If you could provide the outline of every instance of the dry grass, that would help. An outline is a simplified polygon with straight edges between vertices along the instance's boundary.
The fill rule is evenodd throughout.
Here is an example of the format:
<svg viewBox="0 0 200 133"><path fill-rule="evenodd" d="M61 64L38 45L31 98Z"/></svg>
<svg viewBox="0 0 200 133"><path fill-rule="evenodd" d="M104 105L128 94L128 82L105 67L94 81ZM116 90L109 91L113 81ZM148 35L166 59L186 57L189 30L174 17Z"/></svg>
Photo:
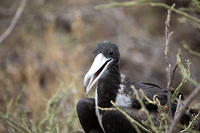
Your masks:
<svg viewBox="0 0 200 133"><path fill-rule="evenodd" d="M5 43L8 45L1 46L3 50L1 58L0 77L1 81L0 86L0 100L1 104L0 111L1 118L0 127L0 132L44 132L48 131L53 132L71 132L74 130L78 129L78 123L75 110L75 103L83 91L78 91L77 88L82 88L81 72L85 61L84 58L80 58L84 51L84 48L81 43L71 46L71 39L65 34L58 34L55 28L55 22L53 21L48 23L40 34L40 38L33 33L29 34L23 29L25 27L17 27L18 34L12 35ZM74 21L73 35L80 39L81 35L79 26L81 21L79 20L79 25ZM60 36L65 39L61 41ZM16 39L16 43L12 42Z"/></svg>

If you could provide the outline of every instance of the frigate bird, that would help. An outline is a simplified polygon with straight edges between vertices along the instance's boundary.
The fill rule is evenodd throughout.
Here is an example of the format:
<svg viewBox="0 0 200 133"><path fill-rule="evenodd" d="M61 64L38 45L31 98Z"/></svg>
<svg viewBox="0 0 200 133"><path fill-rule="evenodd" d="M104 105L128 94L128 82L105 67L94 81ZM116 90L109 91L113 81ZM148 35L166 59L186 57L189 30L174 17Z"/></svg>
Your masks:
<svg viewBox="0 0 200 133"><path fill-rule="evenodd" d="M124 75L120 73L120 68L119 64L120 54L117 45L109 41L103 41L98 44L93 51L94 55L96 56L91 67L84 77L84 86L86 90L87 96L91 90L96 87L95 94L95 98L84 97L78 101L77 106L77 111L80 122L85 132L88 133L91 131L95 130L100 133L132 133L136 132L135 129L122 113L116 110L112 110L102 111L97 107L106 108L112 107L111 101L112 101L123 110L130 116L139 122L141 122L142 117L139 112L141 107L136 98L135 99L134 89L138 90L142 90L146 97L152 101L155 96L159 100L161 105L165 105L167 102L167 98L168 94L166 90L167 89L163 89L156 85L149 83L145 83L136 81L132 81ZM150 114L156 114L157 106L152 104L145 104L146 108L149 110Z"/></svg>

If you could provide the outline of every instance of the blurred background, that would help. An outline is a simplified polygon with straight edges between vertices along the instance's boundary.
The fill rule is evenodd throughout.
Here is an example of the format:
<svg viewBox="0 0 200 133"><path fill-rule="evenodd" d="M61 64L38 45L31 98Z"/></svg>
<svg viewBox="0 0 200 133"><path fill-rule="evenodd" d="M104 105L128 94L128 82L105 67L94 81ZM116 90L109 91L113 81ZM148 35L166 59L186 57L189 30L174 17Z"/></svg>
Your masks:
<svg viewBox="0 0 200 133"><path fill-rule="evenodd" d="M167 80L165 69L164 51L165 45L165 22L167 13L167 9L161 7L141 6L121 7L96 10L95 6L112 2L111 0L86 0L32 0L26 2L25 8L17 24L11 33L0 45L0 112L1 116L0 123L0 133L17 132L70 132L81 132L75 109L75 105L78 100L84 96L83 79L84 75L89 68L94 58L92 52L92 50L98 42L106 40L112 41L119 46L121 57L120 63L121 67L121 72L125 74L133 80L137 80L154 83L166 89ZM191 63L191 77L200 83L200 57L192 55L183 48L183 44L187 44L193 50L200 52L200 31L199 27L190 21L186 20L183 16L172 13L172 20L170 29L174 31L170 44L169 59L173 67L176 63L176 56L178 49L182 49L183 57L183 64L185 59L190 59ZM20 4L20 0L0 0L0 36L6 30L13 18ZM165 3L170 5L175 2L178 9L191 9L186 11L190 14L198 18L200 10L192 11L194 6L191 0L166 0ZM187 95L195 88L190 84L184 84L183 94ZM182 78L178 71L173 84L174 89L179 84ZM119 2L124 0L114 0Z"/></svg>

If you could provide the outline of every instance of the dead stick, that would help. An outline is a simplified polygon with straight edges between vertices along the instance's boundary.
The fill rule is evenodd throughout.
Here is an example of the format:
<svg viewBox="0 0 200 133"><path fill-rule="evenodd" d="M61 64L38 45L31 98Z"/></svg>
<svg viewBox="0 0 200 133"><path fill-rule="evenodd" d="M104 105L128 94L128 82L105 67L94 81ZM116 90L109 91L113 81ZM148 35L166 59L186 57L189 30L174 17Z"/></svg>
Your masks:
<svg viewBox="0 0 200 133"><path fill-rule="evenodd" d="M168 82L167 84L168 98L168 113L170 117L172 117L171 102L171 92L170 88L172 80L171 79L171 64L169 62L168 51L169 53L169 43L171 36L174 33L169 31L171 16L171 11L172 13L171 9L168 9L167 20L166 18L165 25L165 40L166 38L165 45L165 51L164 51L166 66L166 70ZM171 8L174 8L175 6L175 4L173 4Z"/></svg>
<svg viewBox="0 0 200 133"><path fill-rule="evenodd" d="M179 97L177 107L175 113L175 117L177 115L180 110L181 105L182 107L181 100L181 95L179 95Z"/></svg>

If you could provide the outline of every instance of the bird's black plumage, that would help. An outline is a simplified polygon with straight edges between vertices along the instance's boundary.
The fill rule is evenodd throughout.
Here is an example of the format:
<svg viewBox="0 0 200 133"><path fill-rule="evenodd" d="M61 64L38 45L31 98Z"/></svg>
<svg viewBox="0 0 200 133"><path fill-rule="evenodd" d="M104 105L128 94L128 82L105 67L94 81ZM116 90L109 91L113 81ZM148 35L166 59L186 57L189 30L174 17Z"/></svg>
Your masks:
<svg viewBox="0 0 200 133"><path fill-rule="evenodd" d="M95 112L95 103L94 98L84 98L80 99L77 105L77 111L80 119L81 116L80 122L85 132L88 133L93 130L99 132L99 133L103 133L103 131L100 126L97 119Z"/></svg>
<svg viewBox="0 0 200 133"><path fill-rule="evenodd" d="M147 98L152 100L155 95L160 101L161 105L165 105L167 102L167 90L163 89L158 86L153 84L134 81L129 80L126 76L120 73L119 61L120 55L117 45L109 41L99 42L93 52L96 57L90 69L86 75L84 79L84 85L86 88L87 94L94 85L94 83L98 82L97 86L96 91L95 99L91 98L84 98L79 101L77 105L77 112L82 126L86 133L87 133L91 130L96 130L100 132L113 133L120 133L124 132L129 133L133 133L136 131L130 123L123 115L116 111L102 111L97 108L97 106L104 108L112 107L111 100L115 102L118 106L126 112L133 118L139 122L143 119L146 119L139 115L140 105L136 99L134 93L134 89L143 91ZM147 109L150 111L150 114L154 115L156 120L156 116L157 106L150 104L146 104ZM176 107L174 104L174 111ZM87 81L90 79L89 84ZM94 79L95 75L97 77Z"/></svg>

